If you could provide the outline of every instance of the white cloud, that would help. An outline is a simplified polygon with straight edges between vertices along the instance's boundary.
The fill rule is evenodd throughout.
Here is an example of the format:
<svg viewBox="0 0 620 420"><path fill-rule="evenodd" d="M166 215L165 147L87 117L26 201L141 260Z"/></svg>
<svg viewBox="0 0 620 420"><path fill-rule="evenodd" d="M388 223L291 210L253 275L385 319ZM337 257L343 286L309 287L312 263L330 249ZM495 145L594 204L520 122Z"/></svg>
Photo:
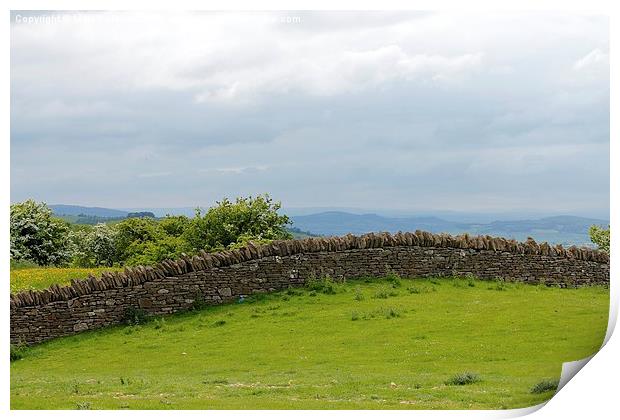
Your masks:
<svg viewBox="0 0 620 420"><path fill-rule="evenodd" d="M407 52L397 44L398 36L389 34L389 28L402 22L388 22L383 32L384 40L371 49L360 40L376 30L373 26L341 27L328 37L322 32L305 32L300 36L293 25L271 23L264 14L175 14L170 16L150 15L140 19L138 14L124 13L117 19L110 18L69 20L55 25L32 25L16 24L12 26L14 59L20 71L15 75L15 81L36 79L47 89L65 89L80 92L127 89L147 89L186 90L194 92L196 101L244 102L270 95L300 92L311 95L327 96L374 88L386 83L418 80L439 82L458 79L466 72L480 67L482 53L475 51L453 54ZM40 51L39 60L33 52L34 48ZM312 16L307 16L308 24L312 26ZM165 31L155 30L165 26Z"/></svg>

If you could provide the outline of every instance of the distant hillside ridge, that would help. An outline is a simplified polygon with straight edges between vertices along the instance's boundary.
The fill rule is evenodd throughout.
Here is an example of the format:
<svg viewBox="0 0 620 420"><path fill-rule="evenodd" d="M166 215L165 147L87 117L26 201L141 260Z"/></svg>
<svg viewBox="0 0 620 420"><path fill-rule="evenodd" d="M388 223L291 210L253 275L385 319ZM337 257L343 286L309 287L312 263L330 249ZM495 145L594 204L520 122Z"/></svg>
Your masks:
<svg viewBox="0 0 620 420"><path fill-rule="evenodd" d="M110 217L118 218L123 217L127 217L128 213L129 212L120 210L100 207L90 207L74 205L58 204L53 204L48 206L55 215L78 216L83 215L87 216Z"/></svg>
<svg viewBox="0 0 620 420"><path fill-rule="evenodd" d="M589 235L589 228L593 225L608 227L609 220L566 215L516 220L496 220L485 223L449 220L433 216L384 216L373 213L357 214L344 211L326 211L312 214L294 215L290 217L293 224L289 229L295 238L301 238L309 236L342 236L350 233L356 235L379 231L390 232L423 230L435 233L461 234L465 233L498 236L523 241L530 237L542 242L565 245L592 246ZM161 217L167 214L183 214L185 209L191 218L188 208L170 209L159 209L130 209L121 210L108 208L58 204L49 206L55 214L71 222L81 224L91 224L129 217L134 212L149 212L156 217Z"/></svg>
<svg viewBox="0 0 620 420"><path fill-rule="evenodd" d="M293 226L301 230L323 235L334 235L339 236L351 233L356 235L379 231L395 233L399 231L413 231L418 229L436 233L458 234L462 233L491 235L505 237L522 241L530 237L540 241L544 241L566 245L594 245L590 242L589 231L591 225L608 226L610 222L606 220L571 216L562 216L546 217L538 219L506 221L495 221L488 223L466 223L450 221L435 217L423 216L401 217L387 217L374 214L355 214L337 211L330 211L316 214L297 216L292 216Z"/></svg>

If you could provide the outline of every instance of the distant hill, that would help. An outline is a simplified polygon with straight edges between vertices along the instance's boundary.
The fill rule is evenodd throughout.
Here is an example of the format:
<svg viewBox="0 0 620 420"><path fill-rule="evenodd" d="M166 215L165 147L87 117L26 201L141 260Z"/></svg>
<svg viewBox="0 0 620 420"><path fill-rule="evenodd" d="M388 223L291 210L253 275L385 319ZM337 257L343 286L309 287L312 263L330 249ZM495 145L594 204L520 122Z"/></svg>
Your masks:
<svg viewBox="0 0 620 420"><path fill-rule="evenodd" d="M515 220L475 221L465 216L460 222L455 216L449 220L439 217L426 215L420 216L399 216L379 215L374 213L358 214L342 211L325 211L312 214L304 214L292 216L293 225L290 230L294 237L301 238L317 235L328 236L342 236L348 233L359 234L384 231L390 232L423 230L438 233L443 232L453 234L465 233L498 236L516 239L522 241L530 237L540 242L546 241L553 244L594 246L590 241L588 230L591 225L608 226L609 220L572 216L556 216ZM126 209L122 210L97 207L58 204L49 206L56 215L74 223L91 224L116 220L128 217L129 212L141 212L145 215L159 217L169 214L185 214L193 216L193 210L189 208Z"/></svg>
<svg viewBox="0 0 620 420"><path fill-rule="evenodd" d="M98 207L88 207L73 205L58 204L48 205L55 215L62 216L60 215L71 216L81 216L79 215L113 218L127 217L128 213L127 211Z"/></svg>
<svg viewBox="0 0 620 420"><path fill-rule="evenodd" d="M587 231L591 225L607 225L610 223L604 220L570 216L558 216L554 217L548 217L532 220L504 221L495 221L487 224L477 225L473 225L482 233L489 231L519 232L528 231L534 232L539 231L555 231L560 233L575 234L582 234Z"/></svg>
<svg viewBox="0 0 620 420"><path fill-rule="evenodd" d="M385 231L390 232L424 230L437 233L461 234L459 233L482 234L516 239L522 241L530 237L540 242L545 241L552 243L567 245L591 245L588 230L591 225L599 225L606 226L610 223L606 220L569 216L546 217L538 219L510 221L495 221L488 223L461 223L428 216L418 217L386 217L373 214L354 214L345 212L332 211L315 214L296 216L292 217L294 228L322 235L329 235L340 236L348 233L361 234L370 232Z"/></svg>
<svg viewBox="0 0 620 420"><path fill-rule="evenodd" d="M376 215L378 214L354 214L343 212L332 211L309 215L292 217L294 227L317 234L328 235L344 235L348 233L358 234L381 231L396 232L400 230L405 231L409 231L418 229L432 231L449 231L459 224L434 217L420 217L392 218Z"/></svg>

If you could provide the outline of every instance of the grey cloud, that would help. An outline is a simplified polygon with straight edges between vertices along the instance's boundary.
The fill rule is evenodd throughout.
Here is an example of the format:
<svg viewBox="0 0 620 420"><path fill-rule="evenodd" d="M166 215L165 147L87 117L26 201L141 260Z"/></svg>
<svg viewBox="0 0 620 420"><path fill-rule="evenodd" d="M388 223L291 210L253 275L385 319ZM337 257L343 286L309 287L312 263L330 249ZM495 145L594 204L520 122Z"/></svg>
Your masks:
<svg viewBox="0 0 620 420"><path fill-rule="evenodd" d="M106 26L28 26L11 24L11 201L32 197L54 202L125 207L206 205L222 197L269 192L289 206L388 207L402 209L538 209L554 212L599 212L609 207L609 83L608 22L606 18L546 14L461 16L439 13L303 13L301 24L255 23L253 18L203 13L167 17L157 14L141 26L119 23L111 35Z"/></svg>

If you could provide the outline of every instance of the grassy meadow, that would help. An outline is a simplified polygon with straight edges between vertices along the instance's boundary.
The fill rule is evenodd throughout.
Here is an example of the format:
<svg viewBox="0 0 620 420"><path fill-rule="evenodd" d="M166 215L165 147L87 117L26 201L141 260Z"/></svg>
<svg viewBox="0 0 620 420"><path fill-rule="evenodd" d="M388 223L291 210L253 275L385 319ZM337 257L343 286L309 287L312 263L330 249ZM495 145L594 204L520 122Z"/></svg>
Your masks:
<svg viewBox="0 0 620 420"><path fill-rule="evenodd" d="M110 271L119 270L119 268L106 267L90 268L69 268L47 267L19 267L11 268L10 273L10 289L12 294L21 290L39 290L47 288L53 284L68 285L72 279L85 279L90 274L97 276L106 271Z"/></svg>
<svg viewBox="0 0 620 420"><path fill-rule="evenodd" d="M598 350L604 336L608 319L609 290L601 287L566 289L465 279L401 279L360 279L336 285L329 282L248 299L244 302L212 307L152 320L142 325L114 327L59 339L22 350L22 358L11 363L11 409L507 409L535 405L550 399L563 362L584 358Z"/></svg>

